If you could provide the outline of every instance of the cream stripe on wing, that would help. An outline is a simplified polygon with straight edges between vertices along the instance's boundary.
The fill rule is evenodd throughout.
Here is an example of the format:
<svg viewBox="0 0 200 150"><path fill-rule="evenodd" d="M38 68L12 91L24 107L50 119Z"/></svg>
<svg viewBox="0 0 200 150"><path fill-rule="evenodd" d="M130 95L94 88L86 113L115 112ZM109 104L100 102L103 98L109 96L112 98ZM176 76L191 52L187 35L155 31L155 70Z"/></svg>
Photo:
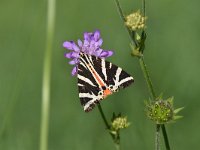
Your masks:
<svg viewBox="0 0 200 150"><path fill-rule="evenodd" d="M91 98L97 100L95 99L99 99L98 98L96 95L88 93L79 93L79 97L82 98Z"/></svg>
<svg viewBox="0 0 200 150"><path fill-rule="evenodd" d="M80 63L84 64L84 66L87 70L88 69L86 61L81 57L79 58L81 59ZM81 61L82 61L82 62L81 63Z"/></svg>
<svg viewBox="0 0 200 150"><path fill-rule="evenodd" d="M78 86L85 86L82 84L78 83Z"/></svg>
<svg viewBox="0 0 200 150"><path fill-rule="evenodd" d="M120 85L130 80L133 80L133 77L128 77L123 79L119 82L119 86Z"/></svg>
<svg viewBox="0 0 200 150"><path fill-rule="evenodd" d="M118 67L116 73L115 78L117 79L115 80L118 84L119 80L119 77L121 73L122 69Z"/></svg>
<svg viewBox="0 0 200 150"><path fill-rule="evenodd" d="M106 71L105 60L103 58L101 61L102 68L102 72L104 76L106 81L107 81L107 75Z"/></svg>
<svg viewBox="0 0 200 150"><path fill-rule="evenodd" d="M92 60L92 56L90 55L88 55L90 63L93 65L94 65L93 61Z"/></svg>
<svg viewBox="0 0 200 150"><path fill-rule="evenodd" d="M110 70L112 66L112 63L110 63L109 66Z"/></svg>
<svg viewBox="0 0 200 150"><path fill-rule="evenodd" d="M79 73L78 75L78 79L82 80L82 81L86 82L92 86L96 87L92 82L92 81L87 78L85 78L85 77L80 75Z"/></svg>
<svg viewBox="0 0 200 150"><path fill-rule="evenodd" d="M85 69L89 70L88 69L84 63L86 62L80 62L80 66L81 64Z"/></svg>
<svg viewBox="0 0 200 150"><path fill-rule="evenodd" d="M89 94L91 93L79 93L79 97L82 98L91 98L91 100L87 102L84 106L84 111L86 111L89 107L90 109L90 105L95 103L96 101L100 101L102 98L103 97L99 95L97 96L93 94L95 93Z"/></svg>

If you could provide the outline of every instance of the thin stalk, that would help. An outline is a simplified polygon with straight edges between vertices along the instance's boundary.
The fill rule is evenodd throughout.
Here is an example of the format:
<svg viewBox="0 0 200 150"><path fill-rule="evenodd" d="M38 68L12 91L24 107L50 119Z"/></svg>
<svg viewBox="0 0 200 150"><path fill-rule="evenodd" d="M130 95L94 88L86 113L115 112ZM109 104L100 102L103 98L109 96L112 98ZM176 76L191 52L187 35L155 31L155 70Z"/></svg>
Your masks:
<svg viewBox="0 0 200 150"><path fill-rule="evenodd" d="M102 118L104 123L106 127L106 129L110 130L108 129L110 129L110 125L109 125L107 120L102 109L101 105L99 103L98 105L98 109ZM120 143L118 138L117 140L113 134L109 132L112 138L115 145L116 150L120 150Z"/></svg>
<svg viewBox="0 0 200 150"><path fill-rule="evenodd" d="M115 144L116 150L120 150L120 145L119 144Z"/></svg>
<svg viewBox="0 0 200 150"><path fill-rule="evenodd" d="M146 1L144 0L142 0L142 6L143 12L143 16L146 17ZM145 24L145 23L144 22L144 24Z"/></svg>
<svg viewBox="0 0 200 150"><path fill-rule="evenodd" d="M142 57L138 59L140 60L139 61L141 69L143 72L144 77L148 86L149 91L153 100L157 99L156 98L156 95L151 81L150 76L145 63L144 60L144 58Z"/></svg>
<svg viewBox="0 0 200 150"><path fill-rule="evenodd" d="M124 14L120 5L119 0L115 0L116 6L118 10L120 16L124 23L126 22L126 20ZM138 44L134 37L135 37L135 32L130 31L127 26L125 26L126 28L132 43L133 44L137 47L138 47Z"/></svg>
<svg viewBox="0 0 200 150"><path fill-rule="evenodd" d="M158 123L156 126L156 133L155 138L156 136L155 143L155 150L160 150L160 126Z"/></svg>
<svg viewBox="0 0 200 150"><path fill-rule="evenodd" d="M144 58L142 57L140 58L139 59L140 65L142 72L143 70L144 77L146 80L146 82L148 86L148 88L150 92L151 96L153 99L154 100L156 100L156 95L151 81L148 70L147 69L146 65L144 61ZM165 144L167 150L170 150L170 147L168 138L167 134L164 123L163 125L161 125L163 136Z"/></svg>
<svg viewBox="0 0 200 150"><path fill-rule="evenodd" d="M167 134L164 124L161 125L161 126L164 139L165 143L166 150L170 150L170 146Z"/></svg>
<svg viewBox="0 0 200 150"><path fill-rule="evenodd" d="M42 97L41 116L41 122L40 141L40 150L47 150L48 148L48 128L49 120L50 102L50 88L51 70L51 59L53 40L54 29L55 17L55 4L56 4L55 0L48 0L47 3L48 4L47 9L47 26L46 49L44 55L44 63L43 72L42 91Z"/></svg>
<svg viewBox="0 0 200 150"><path fill-rule="evenodd" d="M110 125L109 125L107 120L102 109L101 105L99 103L98 105L98 109L100 113L106 127L106 129L110 129Z"/></svg>

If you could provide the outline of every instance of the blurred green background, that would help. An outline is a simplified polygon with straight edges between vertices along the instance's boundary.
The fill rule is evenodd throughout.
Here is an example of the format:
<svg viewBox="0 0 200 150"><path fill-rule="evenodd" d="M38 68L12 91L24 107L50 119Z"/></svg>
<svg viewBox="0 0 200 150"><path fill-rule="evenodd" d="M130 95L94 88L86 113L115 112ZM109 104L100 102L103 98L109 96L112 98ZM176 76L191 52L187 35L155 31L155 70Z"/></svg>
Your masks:
<svg viewBox="0 0 200 150"><path fill-rule="evenodd" d="M97 109L89 113L84 113L79 101L77 87L77 81L76 77L71 77L70 73L72 68L64 57L65 49L61 47L64 40L75 40L83 37L82 33L86 31L92 32L96 29L100 30L104 41L103 48L114 50L115 55L108 60L120 66L135 77L135 83L130 87L109 97L101 103L107 118L110 119L113 112L120 112L124 115L128 116L131 126L121 132L121 147L125 150L135 149L140 150L147 150L154 149L154 138L155 126L151 121L146 118L144 110L144 100L149 98L149 94L137 59L130 56L129 39L128 35L118 14L114 0L58 0L56 7L56 16L52 63L51 94L50 119L49 126L49 150L90 150L115 149L112 140L105 129L103 122ZM39 149L40 124L41 116L41 94L43 63L46 37L47 1L35 0L0 0L0 134L0 149L5 150L34 150ZM191 1L187 0L167 0L163 1L155 0L146 2L148 20L147 21L147 40L145 54L145 59L149 69L157 94L164 93L164 97L175 96L175 107L186 107L180 114L184 116L184 118L175 123L166 125L172 149L177 150L200 149L199 119L200 115L200 102L199 98L200 82L199 76L200 70L198 66L200 63L199 37L200 29L200 16L199 9L200 1L196 0ZM121 0L121 4L124 11L127 14L141 7L141 1L137 0Z"/></svg>

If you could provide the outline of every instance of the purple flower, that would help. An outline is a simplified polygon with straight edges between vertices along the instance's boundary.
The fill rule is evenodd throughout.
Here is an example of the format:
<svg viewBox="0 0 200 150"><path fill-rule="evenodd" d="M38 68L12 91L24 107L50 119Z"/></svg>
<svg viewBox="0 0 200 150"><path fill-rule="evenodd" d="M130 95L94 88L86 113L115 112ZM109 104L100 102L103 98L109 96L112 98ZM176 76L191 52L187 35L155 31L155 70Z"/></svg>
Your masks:
<svg viewBox="0 0 200 150"><path fill-rule="evenodd" d="M85 54L93 55L97 57L104 58L111 57L109 56L113 55L113 51L107 50L105 50L101 49L101 48L103 41L101 37L100 36L100 32L101 31L97 30L93 33L84 32L84 40L82 41L79 39L78 38L77 44L73 41L66 41L63 43L63 47L69 50L71 50L71 52L65 54L65 57L71 59L73 59L68 64L75 65L71 72L72 76L76 75L78 71L78 67L77 67L79 63L80 52L87 53Z"/></svg>

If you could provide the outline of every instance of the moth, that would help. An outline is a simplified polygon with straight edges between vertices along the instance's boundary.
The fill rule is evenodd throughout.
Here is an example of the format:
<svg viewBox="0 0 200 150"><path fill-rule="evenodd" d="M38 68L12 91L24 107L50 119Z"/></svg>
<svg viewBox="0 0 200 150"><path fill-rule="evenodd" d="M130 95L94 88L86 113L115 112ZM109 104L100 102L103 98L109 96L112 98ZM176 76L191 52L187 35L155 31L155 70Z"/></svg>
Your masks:
<svg viewBox="0 0 200 150"><path fill-rule="evenodd" d="M131 76L119 67L109 62L104 59L91 55L86 54L84 53L80 53L80 61L78 65L78 84L79 96L81 104L83 107L85 112L88 112L92 110L95 106L97 104L103 99L117 91L128 86L132 83L134 82L134 80L132 76Z"/></svg>

